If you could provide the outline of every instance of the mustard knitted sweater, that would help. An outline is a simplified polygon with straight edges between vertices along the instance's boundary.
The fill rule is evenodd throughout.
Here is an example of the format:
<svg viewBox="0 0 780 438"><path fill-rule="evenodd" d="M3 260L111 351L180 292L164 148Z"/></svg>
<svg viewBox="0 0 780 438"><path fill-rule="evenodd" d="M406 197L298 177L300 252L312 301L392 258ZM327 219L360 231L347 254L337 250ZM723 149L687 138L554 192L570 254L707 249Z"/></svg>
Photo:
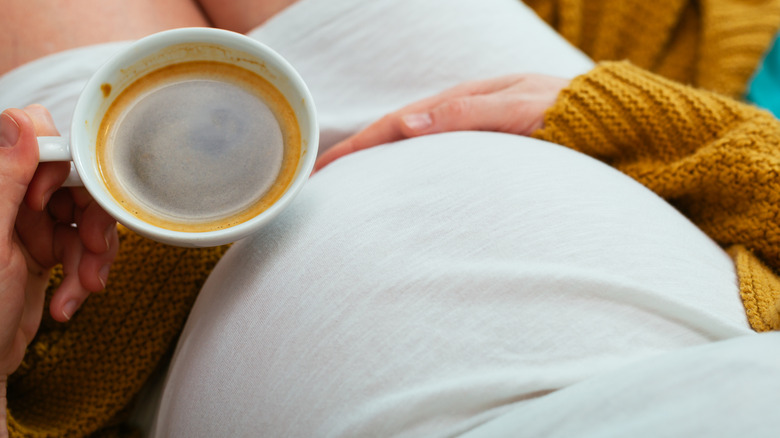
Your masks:
<svg viewBox="0 0 780 438"><path fill-rule="evenodd" d="M572 81L545 116L545 126L533 136L564 145L609 163L661 195L730 252L737 267L743 301L750 324L756 331L780 330L780 164L780 123L767 113L736 101L780 26L780 0L620 0L526 0L544 20L597 61L630 60L600 63L594 70ZM174 248L146 240L120 227L121 249L106 291L92 296L67 325L45 318L19 370L8 379L8 424L11 436L123 436L133 433L121 423L136 394L173 347L198 290L227 247L204 249ZM61 277L56 272L50 286L55 288Z"/></svg>

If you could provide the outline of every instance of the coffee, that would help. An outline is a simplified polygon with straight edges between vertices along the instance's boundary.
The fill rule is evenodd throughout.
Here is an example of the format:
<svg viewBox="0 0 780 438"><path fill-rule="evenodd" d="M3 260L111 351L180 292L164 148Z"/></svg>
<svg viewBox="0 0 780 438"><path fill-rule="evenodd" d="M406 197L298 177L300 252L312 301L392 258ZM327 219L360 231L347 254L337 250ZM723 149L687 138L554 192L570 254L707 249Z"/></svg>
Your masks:
<svg viewBox="0 0 780 438"><path fill-rule="evenodd" d="M281 197L294 178L301 155L301 134L293 109L279 90L262 77L241 67L217 61L193 61L166 66L141 77L122 91L109 107L101 123L97 139L96 154L101 175L112 196L127 210L147 223L175 231L202 232L227 228L250 219L268 208Z"/></svg>

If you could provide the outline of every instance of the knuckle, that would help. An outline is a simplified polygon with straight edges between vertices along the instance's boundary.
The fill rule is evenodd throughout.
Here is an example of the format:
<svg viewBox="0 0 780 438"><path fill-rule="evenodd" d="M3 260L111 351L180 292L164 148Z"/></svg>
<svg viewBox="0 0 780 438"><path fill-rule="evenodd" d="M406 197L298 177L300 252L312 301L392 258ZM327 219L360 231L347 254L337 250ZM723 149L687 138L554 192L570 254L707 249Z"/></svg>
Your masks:
<svg viewBox="0 0 780 438"><path fill-rule="evenodd" d="M350 139L343 144L343 148L342 149L337 152L339 152L339 156L342 155L351 153L356 151L359 150L359 143L354 140Z"/></svg>
<svg viewBox="0 0 780 438"><path fill-rule="evenodd" d="M449 90L455 95L468 95L472 94L475 90L479 88L479 87L483 81L469 81L458 84Z"/></svg>
<svg viewBox="0 0 780 438"><path fill-rule="evenodd" d="M37 103L33 103L23 108L23 110L29 114L30 113L37 114L35 115L47 113L49 111L42 105Z"/></svg>
<svg viewBox="0 0 780 438"><path fill-rule="evenodd" d="M367 129L382 127L386 129L394 129L400 126L402 118L404 113L399 111L382 116L379 120L371 125Z"/></svg>
<svg viewBox="0 0 780 438"><path fill-rule="evenodd" d="M442 107L442 112L449 117L454 118L460 118L465 116L469 114L471 107L470 100L463 98L448 100Z"/></svg>

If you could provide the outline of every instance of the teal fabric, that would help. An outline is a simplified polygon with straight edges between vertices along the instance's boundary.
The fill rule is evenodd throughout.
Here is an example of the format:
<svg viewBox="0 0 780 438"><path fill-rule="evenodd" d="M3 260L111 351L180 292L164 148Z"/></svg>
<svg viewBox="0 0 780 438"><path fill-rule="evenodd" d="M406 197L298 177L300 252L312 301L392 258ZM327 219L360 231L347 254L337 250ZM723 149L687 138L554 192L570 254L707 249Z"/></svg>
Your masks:
<svg viewBox="0 0 780 438"><path fill-rule="evenodd" d="M772 112L775 116L780 118L780 40L780 35L775 41L770 50L766 55L758 70L749 84L748 92L746 96L746 100L755 104Z"/></svg>

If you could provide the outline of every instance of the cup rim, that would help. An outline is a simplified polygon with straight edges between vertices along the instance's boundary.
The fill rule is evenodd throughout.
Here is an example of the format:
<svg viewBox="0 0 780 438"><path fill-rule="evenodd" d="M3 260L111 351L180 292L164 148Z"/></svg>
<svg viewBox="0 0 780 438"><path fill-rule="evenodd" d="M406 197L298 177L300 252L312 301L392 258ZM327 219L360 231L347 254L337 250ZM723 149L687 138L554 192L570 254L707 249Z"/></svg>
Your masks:
<svg viewBox="0 0 780 438"><path fill-rule="evenodd" d="M319 133L316 110L311 93L297 70L284 58L270 47L243 34L221 29L196 27L167 30L144 37L136 41L106 62L91 76L77 101L71 128L71 152L74 164L84 185L98 204L120 223L136 232L158 241L178 246L193 247L217 246L233 242L247 236L269 222L290 204L300 191L313 170L319 142ZM213 44L259 56L264 63L271 63L282 71L294 90L302 100L304 114L296 113L302 138L301 151L302 155L294 179L283 195L268 208L247 221L222 229L198 232L172 230L147 223L133 215L118 204L103 183L96 168L93 147L82 144L90 142L85 127L96 111L94 105L90 106L90 100L98 98L98 91L109 75L157 51L173 45L192 42Z"/></svg>

